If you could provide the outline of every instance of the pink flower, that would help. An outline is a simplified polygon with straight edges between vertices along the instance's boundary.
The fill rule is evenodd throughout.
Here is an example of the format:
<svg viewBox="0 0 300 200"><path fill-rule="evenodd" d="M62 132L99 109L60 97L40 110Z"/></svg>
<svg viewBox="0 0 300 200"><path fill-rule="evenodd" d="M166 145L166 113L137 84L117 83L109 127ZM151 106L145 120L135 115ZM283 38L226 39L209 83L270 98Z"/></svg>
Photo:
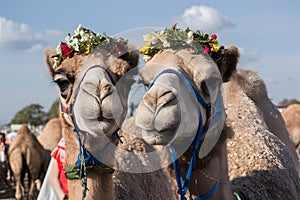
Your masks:
<svg viewBox="0 0 300 200"><path fill-rule="evenodd" d="M210 47L206 46L204 48L204 52L208 54L212 51L211 50Z"/></svg>
<svg viewBox="0 0 300 200"><path fill-rule="evenodd" d="M112 50L116 52L119 51L119 48L117 44L114 44L112 48Z"/></svg>
<svg viewBox="0 0 300 200"><path fill-rule="evenodd" d="M63 54L63 56L68 57L71 55L71 51L69 47L66 43L61 43L60 47L61 45L61 50Z"/></svg>
<svg viewBox="0 0 300 200"><path fill-rule="evenodd" d="M212 34L211 37L213 39L217 39L217 35L216 34Z"/></svg>

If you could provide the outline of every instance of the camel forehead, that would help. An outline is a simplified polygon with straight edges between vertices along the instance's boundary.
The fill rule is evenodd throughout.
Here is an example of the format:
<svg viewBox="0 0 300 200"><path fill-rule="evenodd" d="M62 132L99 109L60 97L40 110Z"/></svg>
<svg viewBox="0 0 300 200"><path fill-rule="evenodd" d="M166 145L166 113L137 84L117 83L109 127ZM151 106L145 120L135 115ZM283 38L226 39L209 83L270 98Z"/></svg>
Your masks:
<svg viewBox="0 0 300 200"><path fill-rule="evenodd" d="M144 67L140 69L140 74L146 83L151 81L161 71L167 69L174 69L177 71L185 71L191 76L192 76L195 82L199 82L213 76L221 80L221 76L218 68L214 61L210 57L209 55L201 54L195 54L188 50L183 49L178 51L166 50L154 56Z"/></svg>
<svg viewBox="0 0 300 200"><path fill-rule="evenodd" d="M77 55L71 58L68 58L61 63L60 66L55 69L55 74L62 73L62 72L74 75L80 70L84 62L85 57L81 55Z"/></svg>

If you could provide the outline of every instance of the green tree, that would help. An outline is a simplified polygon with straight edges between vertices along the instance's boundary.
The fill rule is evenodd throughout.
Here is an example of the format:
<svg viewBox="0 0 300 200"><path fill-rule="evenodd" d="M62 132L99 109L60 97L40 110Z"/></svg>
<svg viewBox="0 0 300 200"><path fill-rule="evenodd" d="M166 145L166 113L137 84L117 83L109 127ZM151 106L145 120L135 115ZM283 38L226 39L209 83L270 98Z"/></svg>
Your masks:
<svg viewBox="0 0 300 200"><path fill-rule="evenodd" d="M52 103L52 105L47 114L47 121L48 121L53 118L57 118L58 116L58 111L59 101L58 99L56 100Z"/></svg>
<svg viewBox="0 0 300 200"><path fill-rule="evenodd" d="M45 122L47 118L47 114L42 110L43 108L44 107L38 104L30 104L30 105L25 107L18 112L16 114L12 120L11 120L10 124L24 124L24 123L33 125L34 126L42 125L46 123Z"/></svg>
<svg viewBox="0 0 300 200"><path fill-rule="evenodd" d="M285 99L287 98L283 99L283 100L278 103L280 104L300 104L300 101L296 99Z"/></svg>

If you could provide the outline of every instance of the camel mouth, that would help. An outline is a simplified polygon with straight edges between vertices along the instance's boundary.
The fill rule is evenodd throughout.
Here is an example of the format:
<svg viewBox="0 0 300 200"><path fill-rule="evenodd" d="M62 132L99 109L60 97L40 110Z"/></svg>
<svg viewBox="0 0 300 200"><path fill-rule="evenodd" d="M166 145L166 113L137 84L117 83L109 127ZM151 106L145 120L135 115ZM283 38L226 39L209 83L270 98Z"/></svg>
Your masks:
<svg viewBox="0 0 300 200"><path fill-rule="evenodd" d="M176 128L172 129L166 129L161 131L153 130L142 130L142 139L149 144L154 145L166 145L170 143L174 138L176 134Z"/></svg>

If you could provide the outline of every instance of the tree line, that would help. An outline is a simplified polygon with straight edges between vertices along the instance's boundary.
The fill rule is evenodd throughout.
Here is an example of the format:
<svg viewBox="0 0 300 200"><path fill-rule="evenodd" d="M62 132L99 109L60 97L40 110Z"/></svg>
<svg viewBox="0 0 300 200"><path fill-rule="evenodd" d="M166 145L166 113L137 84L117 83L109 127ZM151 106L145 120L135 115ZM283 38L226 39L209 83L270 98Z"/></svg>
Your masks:
<svg viewBox="0 0 300 200"><path fill-rule="evenodd" d="M10 122L9 124L29 124L34 126L45 125L50 119L58 117L58 108L59 102L57 98L52 104L48 112L45 112L40 104L34 103L36 104L31 104L23 108L19 111L18 111Z"/></svg>

